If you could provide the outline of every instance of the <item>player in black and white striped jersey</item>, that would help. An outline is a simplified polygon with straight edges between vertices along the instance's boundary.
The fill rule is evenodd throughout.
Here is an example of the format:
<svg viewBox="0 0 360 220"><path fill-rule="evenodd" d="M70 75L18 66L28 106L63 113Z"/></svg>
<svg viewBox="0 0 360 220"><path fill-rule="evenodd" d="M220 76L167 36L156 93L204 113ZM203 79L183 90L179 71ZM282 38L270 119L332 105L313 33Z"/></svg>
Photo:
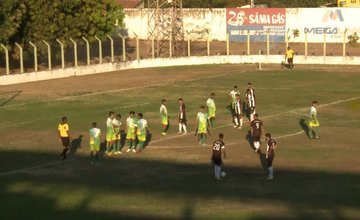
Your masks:
<svg viewBox="0 0 360 220"><path fill-rule="evenodd" d="M236 99L234 109L234 127L235 128L241 129L243 124L243 117L242 104L243 104L240 98L240 94L236 94Z"/></svg>
<svg viewBox="0 0 360 220"><path fill-rule="evenodd" d="M249 81L248 86L246 93L246 103L247 109L250 119L250 121L253 121L254 119L254 114L256 114L255 103L255 93L254 89L252 85Z"/></svg>

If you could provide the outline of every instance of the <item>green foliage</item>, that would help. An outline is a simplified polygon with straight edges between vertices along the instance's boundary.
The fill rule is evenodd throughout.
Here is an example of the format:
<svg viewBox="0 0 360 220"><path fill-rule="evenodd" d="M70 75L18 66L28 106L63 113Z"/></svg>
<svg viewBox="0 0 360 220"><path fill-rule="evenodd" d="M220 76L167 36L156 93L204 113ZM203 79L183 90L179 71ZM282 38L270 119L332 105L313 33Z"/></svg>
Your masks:
<svg viewBox="0 0 360 220"><path fill-rule="evenodd" d="M352 46L357 46L359 39L360 39L356 32L348 36L349 44Z"/></svg>
<svg viewBox="0 0 360 220"><path fill-rule="evenodd" d="M112 33L116 28L115 24L119 23L119 26L123 26L124 13L121 7L115 4L113 0L65 0L61 1L55 0L20 0L16 1L8 0L0 0L0 26L2 30L7 30L0 37L0 41L6 43L14 43L15 40L26 45L30 40L36 43L45 40L53 42L57 39L67 39L71 38L78 39L85 37L92 41L94 40L94 36L103 37L107 34Z"/></svg>
<svg viewBox="0 0 360 220"><path fill-rule="evenodd" d="M19 1L9 0L0 0L0 27L1 31L0 38L0 42L5 44L9 42L12 38L14 38L20 27L23 21L24 16L26 12L26 5Z"/></svg>
<svg viewBox="0 0 360 220"><path fill-rule="evenodd" d="M183 0L183 7L186 8L213 8L234 7L238 7L243 5L250 4L251 0L203 0L199 1L189 0ZM273 1L265 0L255 0L255 4L265 4L269 6L270 7L317 7L324 4L329 3L336 3L336 0L290 0L292 1L286 0L271 0Z"/></svg>

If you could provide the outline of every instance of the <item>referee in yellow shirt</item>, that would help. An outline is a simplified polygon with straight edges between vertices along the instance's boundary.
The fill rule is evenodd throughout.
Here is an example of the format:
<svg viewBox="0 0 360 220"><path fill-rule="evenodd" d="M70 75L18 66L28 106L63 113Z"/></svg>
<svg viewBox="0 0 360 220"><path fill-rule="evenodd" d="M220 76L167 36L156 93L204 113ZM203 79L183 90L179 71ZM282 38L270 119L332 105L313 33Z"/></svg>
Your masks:
<svg viewBox="0 0 360 220"><path fill-rule="evenodd" d="M71 138L69 131L69 126L67 122L67 117L62 117L61 123L58 126L59 137L59 141L61 141L63 147L63 151L60 156L62 156L63 161L64 160L68 157L66 155L70 148L70 144Z"/></svg>
<svg viewBox="0 0 360 220"><path fill-rule="evenodd" d="M294 65L293 66L294 51L295 50L293 50L289 47L287 47L287 49L285 53L285 61L287 58L288 65L289 63L289 68L292 69L293 69Z"/></svg>

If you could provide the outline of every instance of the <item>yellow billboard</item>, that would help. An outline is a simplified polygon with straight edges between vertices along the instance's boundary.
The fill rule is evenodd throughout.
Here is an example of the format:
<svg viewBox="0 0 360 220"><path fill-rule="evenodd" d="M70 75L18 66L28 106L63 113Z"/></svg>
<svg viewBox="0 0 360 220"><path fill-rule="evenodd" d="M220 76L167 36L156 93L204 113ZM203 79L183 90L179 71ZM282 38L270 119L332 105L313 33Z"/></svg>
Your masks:
<svg viewBox="0 0 360 220"><path fill-rule="evenodd" d="M360 7L360 0L338 0L338 7L346 7L351 8Z"/></svg>

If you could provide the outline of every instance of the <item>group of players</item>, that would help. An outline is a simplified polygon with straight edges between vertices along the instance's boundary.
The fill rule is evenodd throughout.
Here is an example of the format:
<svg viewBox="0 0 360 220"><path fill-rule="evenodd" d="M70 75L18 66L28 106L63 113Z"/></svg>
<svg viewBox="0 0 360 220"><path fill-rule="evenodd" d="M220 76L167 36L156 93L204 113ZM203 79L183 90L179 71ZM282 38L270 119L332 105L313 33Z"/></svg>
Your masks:
<svg viewBox="0 0 360 220"><path fill-rule="evenodd" d="M255 90L251 83L249 83L245 95L246 102L241 101L241 96L237 86L228 94L231 102L228 107L231 113L234 128L238 129L242 129L243 125L244 116L248 116L251 132L249 141L256 153L261 154L260 146L262 137L266 140L266 162L268 169L268 179L273 179L273 169L272 164L275 154L274 152L277 146L276 140L272 139L270 133L265 133L264 125L256 111L256 101ZM127 152L140 153L144 148L146 141L148 124L141 112L136 115L132 110L126 120L125 132L126 136ZM215 127L216 110L215 97L215 93L211 93L205 105L201 106L196 118L197 124L195 134L198 138L199 145L205 146L207 135L210 134L210 129ZM110 111L106 123L106 149L105 154L109 156L122 154L122 145L121 141L122 131L121 115ZM223 159L226 159L224 136L221 132L218 139L212 145L213 150L212 159L214 166L215 178L220 179L226 175L222 170ZM90 150L91 164L95 163L99 160L100 142L101 131L98 127L95 121L89 131L90 141ZM69 126L67 122L67 118L63 117L61 122L58 126L59 138L63 146L63 151L61 154L62 159L66 159L70 146L71 138L69 131ZM186 107L183 99L179 97L179 111L178 122L179 129L178 134L187 134L187 130ZM160 109L160 114L162 126L162 135L166 136L170 125L168 112L166 104L166 99L162 99ZM309 134L309 138L318 138L316 129L319 125L316 115L316 101L314 101L310 111L311 120L309 124L310 129Z"/></svg>

